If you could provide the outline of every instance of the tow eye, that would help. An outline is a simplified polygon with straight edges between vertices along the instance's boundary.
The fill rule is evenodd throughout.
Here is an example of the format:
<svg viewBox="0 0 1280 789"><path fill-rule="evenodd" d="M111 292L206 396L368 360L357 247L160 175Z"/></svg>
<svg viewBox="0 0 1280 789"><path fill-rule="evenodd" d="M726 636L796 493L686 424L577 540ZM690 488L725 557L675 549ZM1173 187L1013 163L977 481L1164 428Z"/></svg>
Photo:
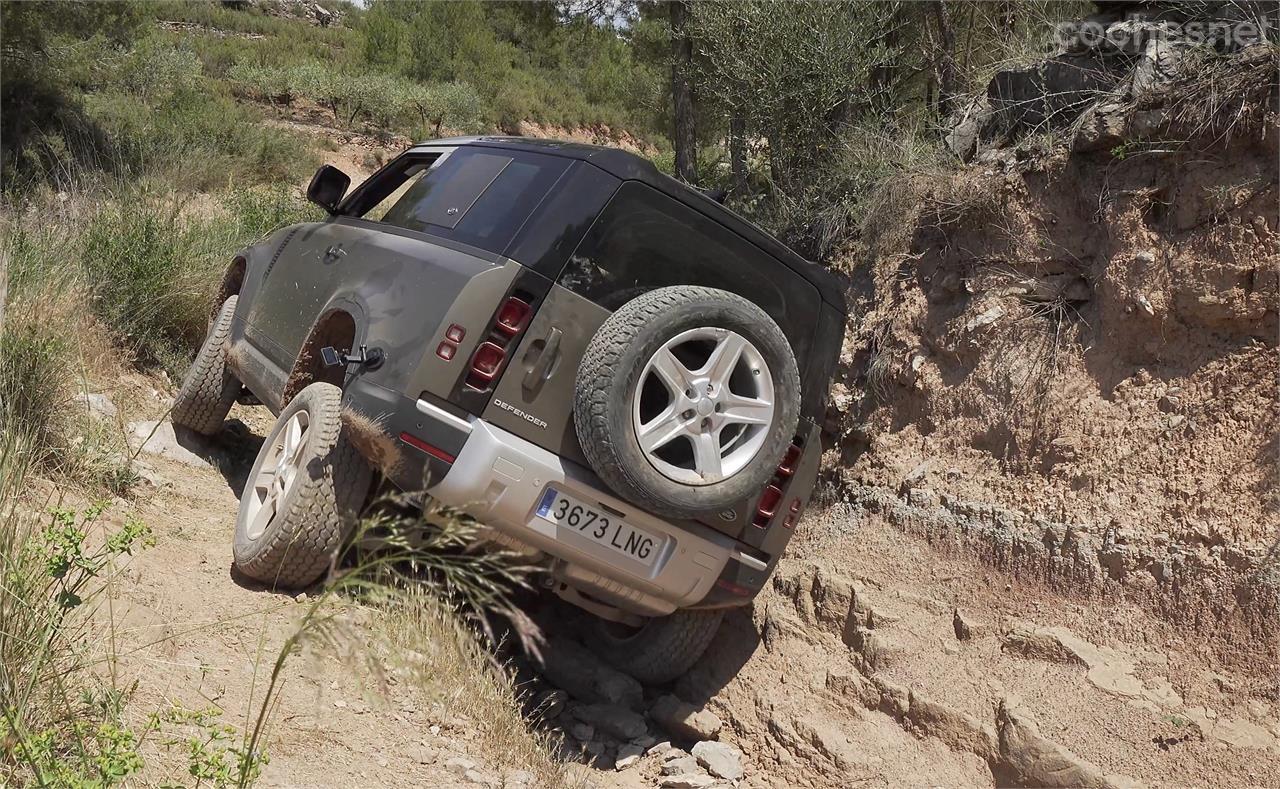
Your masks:
<svg viewBox="0 0 1280 789"><path fill-rule="evenodd" d="M322 360L325 367L349 366L355 364L368 369L377 369L383 363L384 357L383 351L378 348L369 349L363 344L359 346L358 355L340 352L330 345L321 349Z"/></svg>

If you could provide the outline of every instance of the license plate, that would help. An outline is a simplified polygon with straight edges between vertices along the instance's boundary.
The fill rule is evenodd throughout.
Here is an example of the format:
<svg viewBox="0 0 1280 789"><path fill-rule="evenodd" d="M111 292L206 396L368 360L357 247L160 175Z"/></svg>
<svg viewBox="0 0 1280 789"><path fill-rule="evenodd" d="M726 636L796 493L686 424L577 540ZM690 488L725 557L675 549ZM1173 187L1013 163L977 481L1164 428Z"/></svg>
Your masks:
<svg viewBox="0 0 1280 789"><path fill-rule="evenodd" d="M562 528L574 531L585 537L647 566L651 566L657 559L663 539L626 523L623 518L601 510L553 488L548 488L539 505L536 514Z"/></svg>

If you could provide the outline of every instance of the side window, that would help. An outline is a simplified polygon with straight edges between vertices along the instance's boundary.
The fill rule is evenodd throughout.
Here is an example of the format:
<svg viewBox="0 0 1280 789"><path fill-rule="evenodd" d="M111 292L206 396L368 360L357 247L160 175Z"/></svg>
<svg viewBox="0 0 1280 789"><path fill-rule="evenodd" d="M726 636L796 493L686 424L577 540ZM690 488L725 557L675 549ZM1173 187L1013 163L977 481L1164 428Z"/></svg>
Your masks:
<svg viewBox="0 0 1280 789"><path fill-rule="evenodd" d="M570 258L558 279L558 284L613 311L647 290L674 285L702 285L736 293L761 306L779 325L792 344L802 365L812 338L820 301L816 290L786 266L728 229L640 182L624 182Z"/></svg>
<svg viewBox="0 0 1280 789"><path fill-rule="evenodd" d="M439 158L407 155L374 177L379 181L347 207L346 213L408 230L450 238L500 254L567 167L567 159L498 150L460 148Z"/></svg>

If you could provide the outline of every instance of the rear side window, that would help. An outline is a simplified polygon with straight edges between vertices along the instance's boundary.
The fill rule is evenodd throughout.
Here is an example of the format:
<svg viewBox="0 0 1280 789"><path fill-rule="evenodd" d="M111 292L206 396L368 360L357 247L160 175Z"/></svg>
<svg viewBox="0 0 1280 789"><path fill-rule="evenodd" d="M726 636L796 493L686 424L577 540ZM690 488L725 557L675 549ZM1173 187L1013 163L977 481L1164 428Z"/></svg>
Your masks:
<svg viewBox="0 0 1280 789"><path fill-rule="evenodd" d="M388 166L347 208L347 213L383 224L460 241L495 253L501 253L567 167L567 160L533 154L460 148L445 156L410 154Z"/></svg>
<svg viewBox="0 0 1280 789"><path fill-rule="evenodd" d="M568 261L559 278L560 285L612 311L648 290L675 285L702 285L736 293L756 303L777 322L791 344L803 370L816 326L820 300L816 289L787 266L718 223L640 182L624 182Z"/></svg>

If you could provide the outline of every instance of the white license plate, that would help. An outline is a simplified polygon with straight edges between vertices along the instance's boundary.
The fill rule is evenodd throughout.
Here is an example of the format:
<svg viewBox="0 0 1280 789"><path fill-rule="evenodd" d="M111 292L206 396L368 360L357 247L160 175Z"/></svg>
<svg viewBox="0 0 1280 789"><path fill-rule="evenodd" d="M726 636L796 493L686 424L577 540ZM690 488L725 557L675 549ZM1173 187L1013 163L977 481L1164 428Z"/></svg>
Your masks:
<svg viewBox="0 0 1280 789"><path fill-rule="evenodd" d="M553 488L548 488L535 513L540 517L550 521L565 529L571 530L647 566L651 566L656 561L664 540L648 532L627 524L623 518L601 510Z"/></svg>

